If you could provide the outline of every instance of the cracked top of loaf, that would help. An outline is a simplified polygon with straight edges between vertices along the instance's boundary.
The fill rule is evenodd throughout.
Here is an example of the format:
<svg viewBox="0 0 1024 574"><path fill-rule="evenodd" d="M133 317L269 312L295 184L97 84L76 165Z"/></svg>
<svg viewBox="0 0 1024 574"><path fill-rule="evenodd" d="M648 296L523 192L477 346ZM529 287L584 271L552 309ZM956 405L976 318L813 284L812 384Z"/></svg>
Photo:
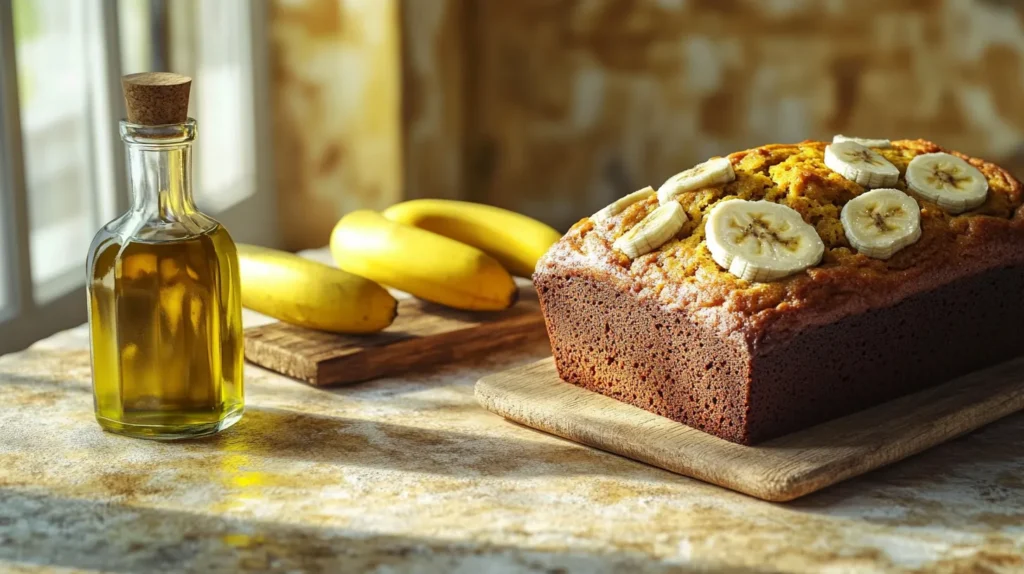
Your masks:
<svg viewBox="0 0 1024 574"><path fill-rule="evenodd" d="M796 144L772 144L728 155L737 178L729 183L682 193L676 198L690 218L674 238L652 252L632 260L611 247L613 242L659 206L657 196L635 203L617 215L600 222L584 217L539 262L536 273L559 273L584 276L617 284L619 289L684 312L697 321L710 321L723 335L741 337L751 344L768 345L774 340L785 339L787 332L828 323L869 309L893 305L901 299L994 267L1024 264L1024 213L1021 183L997 165L948 150L925 140L896 140L889 148L875 149L901 171L897 189L908 191L904 175L909 162L920 153L948 152L962 158L981 171L990 186L984 205L956 216L915 195L921 210L921 239L886 260L870 258L851 249L839 217L844 204L868 189L834 172L824 164L825 142L807 141ZM712 258L704 237L705 219L716 203L733 198L774 201L793 208L815 229L826 247L821 263L791 276L766 283L747 282L722 269Z"/></svg>

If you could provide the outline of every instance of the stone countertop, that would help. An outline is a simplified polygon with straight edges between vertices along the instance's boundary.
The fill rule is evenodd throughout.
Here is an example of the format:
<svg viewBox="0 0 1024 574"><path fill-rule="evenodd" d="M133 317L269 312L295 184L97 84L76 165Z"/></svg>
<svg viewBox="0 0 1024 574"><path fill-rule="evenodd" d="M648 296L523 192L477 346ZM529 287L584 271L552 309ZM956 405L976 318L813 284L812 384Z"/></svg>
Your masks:
<svg viewBox="0 0 1024 574"><path fill-rule="evenodd" d="M525 428L484 411L474 401L473 384L481 375L538 359L549 352L543 343L406 376L329 390L314 388L247 364L247 413L240 423L216 437L188 442L148 442L103 433L93 419L86 331L80 328L47 339L21 353L0 357L0 571L102 571L125 572L193 571L558 572L663 572L698 570L826 572L925 571L929 572L1024 571L1024 415L1016 415L906 461L787 504L767 503Z"/></svg>

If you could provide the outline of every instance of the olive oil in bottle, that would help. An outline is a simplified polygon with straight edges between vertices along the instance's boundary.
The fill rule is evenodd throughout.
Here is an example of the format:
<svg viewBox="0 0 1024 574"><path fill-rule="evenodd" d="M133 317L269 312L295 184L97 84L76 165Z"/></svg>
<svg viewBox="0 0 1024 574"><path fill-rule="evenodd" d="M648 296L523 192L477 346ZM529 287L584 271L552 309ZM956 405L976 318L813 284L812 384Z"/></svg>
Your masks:
<svg viewBox="0 0 1024 574"><path fill-rule="evenodd" d="M103 227L93 241L88 263L89 312L96 416L101 426L110 432L146 438L169 439L202 436L228 427L241 417L243 409L241 306L237 252L225 227L196 209L191 192L191 147L196 135L195 121L185 117L190 79L172 74L136 74L123 79L130 120L121 123L121 135L126 144L133 201L130 211Z"/></svg>

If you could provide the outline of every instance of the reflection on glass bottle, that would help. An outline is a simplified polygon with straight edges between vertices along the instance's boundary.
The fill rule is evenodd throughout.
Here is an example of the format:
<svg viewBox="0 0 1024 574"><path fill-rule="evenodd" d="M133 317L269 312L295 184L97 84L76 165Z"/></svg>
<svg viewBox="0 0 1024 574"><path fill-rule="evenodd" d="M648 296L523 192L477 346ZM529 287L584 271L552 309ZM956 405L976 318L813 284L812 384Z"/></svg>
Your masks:
<svg viewBox="0 0 1024 574"><path fill-rule="evenodd" d="M243 407L241 302L237 256L234 243L222 225L196 209L191 190L191 148L197 132L194 119L152 126L122 121L121 134L127 148L133 208L101 229L94 239L88 258L88 290L96 416L103 429L127 435L151 438L178 438L208 435L231 425L242 416ZM130 120L133 101L128 98Z"/></svg>

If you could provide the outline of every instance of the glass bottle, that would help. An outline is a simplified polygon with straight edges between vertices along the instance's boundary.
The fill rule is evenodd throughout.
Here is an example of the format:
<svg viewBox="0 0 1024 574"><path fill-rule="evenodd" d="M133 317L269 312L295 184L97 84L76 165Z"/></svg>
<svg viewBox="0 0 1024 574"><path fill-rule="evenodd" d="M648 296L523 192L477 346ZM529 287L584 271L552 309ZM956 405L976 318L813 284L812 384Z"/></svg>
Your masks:
<svg viewBox="0 0 1024 574"><path fill-rule="evenodd" d="M243 411L243 356L239 269L235 245L223 225L198 210L192 198L192 145L196 137L196 122L189 117L181 123L150 125L121 121L120 132L126 146L129 177L133 200L131 210L101 228L93 241L88 258L88 295L95 410L98 422L107 431L144 438L169 439L201 436L217 432L239 421ZM128 99L130 121L132 101Z"/></svg>

